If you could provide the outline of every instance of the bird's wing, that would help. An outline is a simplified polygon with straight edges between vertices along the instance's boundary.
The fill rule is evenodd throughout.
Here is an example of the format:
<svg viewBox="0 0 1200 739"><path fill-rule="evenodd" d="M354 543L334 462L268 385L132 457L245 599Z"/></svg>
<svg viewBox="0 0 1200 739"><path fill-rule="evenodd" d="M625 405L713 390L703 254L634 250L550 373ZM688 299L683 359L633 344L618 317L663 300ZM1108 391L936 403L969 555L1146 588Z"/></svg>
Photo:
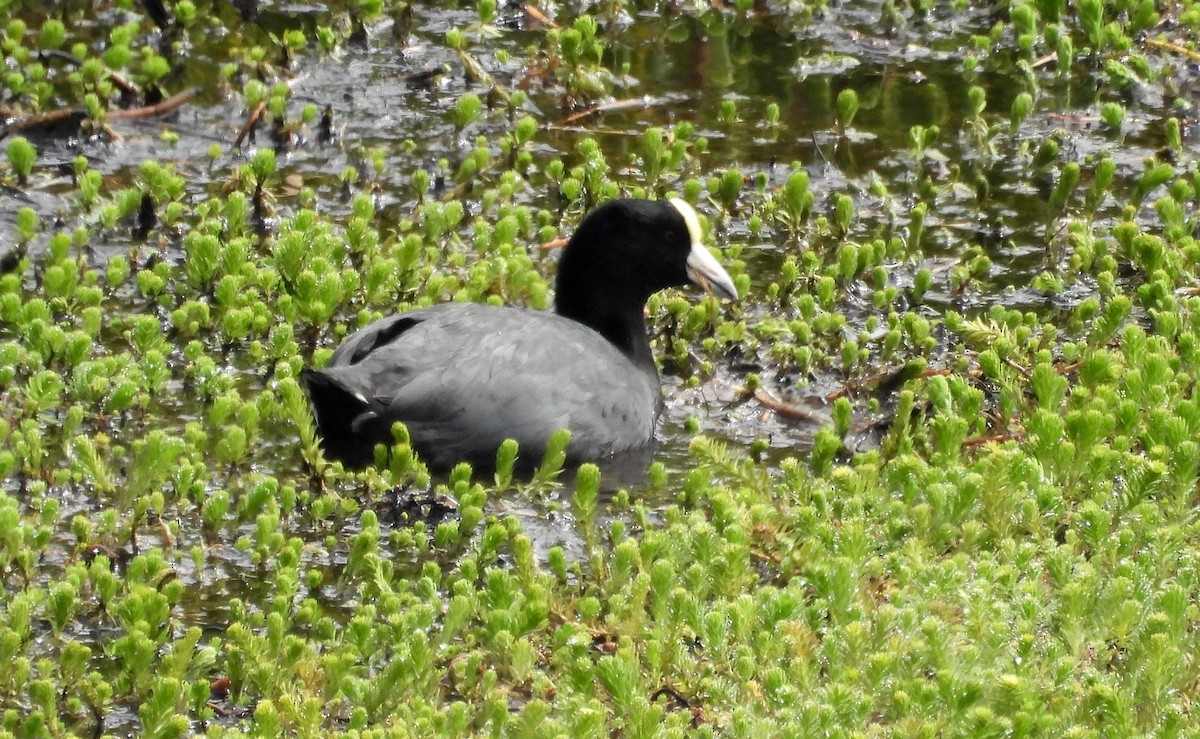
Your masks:
<svg viewBox="0 0 1200 739"><path fill-rule="evenodd" d="M593 330L552 314L475 305L455 305L427 309L380 321L351 337L335 354L330 368L344 384L383 406L387 422L404 421L421 455L449 463L462 458L489 458L504 439L514 438L525 453L539 456L551 434L560 427L572 430L571 452L576 456L596 457L648 443L652 435L659 399L657 377L640 370Z"/></svg>

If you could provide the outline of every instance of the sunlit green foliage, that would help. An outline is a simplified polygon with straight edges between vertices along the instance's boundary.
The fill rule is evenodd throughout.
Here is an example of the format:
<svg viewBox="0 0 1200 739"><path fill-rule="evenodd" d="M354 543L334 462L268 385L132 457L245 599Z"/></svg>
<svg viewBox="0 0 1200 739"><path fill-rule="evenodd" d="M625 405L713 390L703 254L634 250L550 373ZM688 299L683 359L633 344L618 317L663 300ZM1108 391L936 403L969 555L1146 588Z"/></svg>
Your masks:
<svg viewBox="0 0 1200 739"><path fill-rule="evenodd" d="M414 736L1185 735L1195 733L1200 544L1194 507L1200 468L1200 251L1195 242L1197 179L1188 100L1200 10L1192 2L1024 0L985 15L965 2L890 0L853 32L873 53L850 59L813 30L843 14L822 2L464 4L352 1L248 23L236 4L178 1L155 20L145 3L90 4L3 3L4 106L11 125L3 177L11 208L0 271L0 727L16 735L236 733L318 735L388 729ZM505 444L489 476L465 466L432 480L398 424L375 469L350 474L323 459L297 374L324 361L345 333L393 311L455 299L548 308L554 267L536 245L568 233L586 210L623 193L695 202L742 298L736 306L672 291L652 298L647 317L671 392L663 454L642 485L613 493L598 467L566 468L562 436L529 479L514 472L528 450ZM380 78L406 77L390 131L344 118L342 100L314 100L308 72L382 59ZM213 130L191 131L192 114L134 124L121 116L195 83L189 58L210 69L196 107L219 112ZM91 120L58 138L36 116L64 109ZM871 55L930 48L913 68ZM237 148L232 136L261 103L262 118ZM121 146L161 156L119 167ZM697 77L697 91L655 87Z"/></svg>

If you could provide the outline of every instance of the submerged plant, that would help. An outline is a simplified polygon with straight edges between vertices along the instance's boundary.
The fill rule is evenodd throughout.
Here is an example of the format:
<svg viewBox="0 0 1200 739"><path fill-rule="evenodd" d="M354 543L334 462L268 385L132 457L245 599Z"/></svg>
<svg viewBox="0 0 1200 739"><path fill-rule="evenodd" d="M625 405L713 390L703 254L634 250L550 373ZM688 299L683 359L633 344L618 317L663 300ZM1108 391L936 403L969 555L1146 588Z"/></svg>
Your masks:
<svg viewBox="0 0 1200 739"><path fill-rule="evenodd" d="M2 24L10 218L0 270L0 718L11 734L369 733L395 725L414 735L809 735L863 732L932 735L1194 734L1195 531L1197 326L1194 163L1183 96L1198 13L1185 4L1026 1L976 29L959 3L887 2L866 27L905 37L851 61L827 52L827 25L862 16L826 3L681 3L663 15L627 3L440 6L371 0L332 4L316 18L246 18L242 7L184 2L115 5L99 26L93 9L59 13L20 3ZM707 216L742 299L736 307L657 295L644 318L672 391L647 481L625 484L591 466L570 470L560 436L528 480L515 442L498 449L494 474L429 475L399 426L371 469L348 471L324 458L298 372L324 362L345 333L395 310L461 299L546 309L556 263L536 246L569 234L583 211L621 194L684 198ZM354 55L339 71L382 70L401 138L390 141L311 72L327 53ZM127 117L151 93L187 83L205 88L170 124ZM121 143L110 147L73 126L69 146L35 117L61 109L111 128ZM236 99L238 122L206 133L212 100ZM276 140L232 140L259 107ZM566 122L547 100L583 115ZM1146 32L1175 28L1180 44Z"/></svg>
<svg viewBox="0 0 1200 739"><path fill-rule="evenodd" d="M9 141L6 151L10 170L16 175L18 185L25 186L36 162L37 152L34 146L25 138L21 136L16 136Z"/></svg>

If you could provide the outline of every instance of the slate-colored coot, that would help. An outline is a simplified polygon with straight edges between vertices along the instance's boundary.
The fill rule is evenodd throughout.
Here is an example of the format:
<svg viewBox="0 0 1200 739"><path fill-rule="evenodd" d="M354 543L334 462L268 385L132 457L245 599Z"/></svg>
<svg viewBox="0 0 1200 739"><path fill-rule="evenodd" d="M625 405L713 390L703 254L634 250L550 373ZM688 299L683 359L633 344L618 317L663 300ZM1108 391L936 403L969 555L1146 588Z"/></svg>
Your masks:
<svg viewBox="0 0 1200 739"><path fill-rule="evenodd" d="M505 438L514 438L526 466L538 462L552 433L564 427L572 433L567 455L572 462L596 460L649 445L662 404L659 379L646 331L643 309L651 293L692 282L720 297L736 299L736 289L729 275L702 245L698 215L686 202L619 199L602 205L587 215L563 250L558 266L554 313L456 302L407 312L376 321L347 338L324 369L307 369L301 375L314 409L320 440L327 456L354 468L372 463L374 445L390 442L393 422L405 422L414 448L431 470L446 470L461 460L486 469L494 466L496 451Z"/></svg>

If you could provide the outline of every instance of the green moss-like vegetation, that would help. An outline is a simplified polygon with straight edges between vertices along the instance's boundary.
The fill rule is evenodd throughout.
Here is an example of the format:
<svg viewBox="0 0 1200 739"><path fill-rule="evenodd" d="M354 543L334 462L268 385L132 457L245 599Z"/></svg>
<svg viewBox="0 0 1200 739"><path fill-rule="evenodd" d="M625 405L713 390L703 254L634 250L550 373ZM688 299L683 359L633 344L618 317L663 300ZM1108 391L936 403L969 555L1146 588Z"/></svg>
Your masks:
<svg viewBox="0 0 1200 739"><path fill-rule="evenodd" d="M980 8L965 2L600 2L469 3L337 2L311 8L197 0L56 4L0 0L4 156L0 176L0 733L13 736L242 734L449 736L1173 736L1198 734L1200 599L1200 259L1194 90L1200 4L1146 0L1011 0ZM557 464L514 482L511 446L491 480L464 467L431 480L401 430L379 468L351 474L321 458L298 371L324 362L347 332L395 310L458 299L547 308L554 263L537 245L568 233L590 206L621 194L683 197L696 204L744 299L734 306L676 291L654 297L648 311L669 394L660 456L645 481L612 494L589 465L566 487Z"/></svg>

